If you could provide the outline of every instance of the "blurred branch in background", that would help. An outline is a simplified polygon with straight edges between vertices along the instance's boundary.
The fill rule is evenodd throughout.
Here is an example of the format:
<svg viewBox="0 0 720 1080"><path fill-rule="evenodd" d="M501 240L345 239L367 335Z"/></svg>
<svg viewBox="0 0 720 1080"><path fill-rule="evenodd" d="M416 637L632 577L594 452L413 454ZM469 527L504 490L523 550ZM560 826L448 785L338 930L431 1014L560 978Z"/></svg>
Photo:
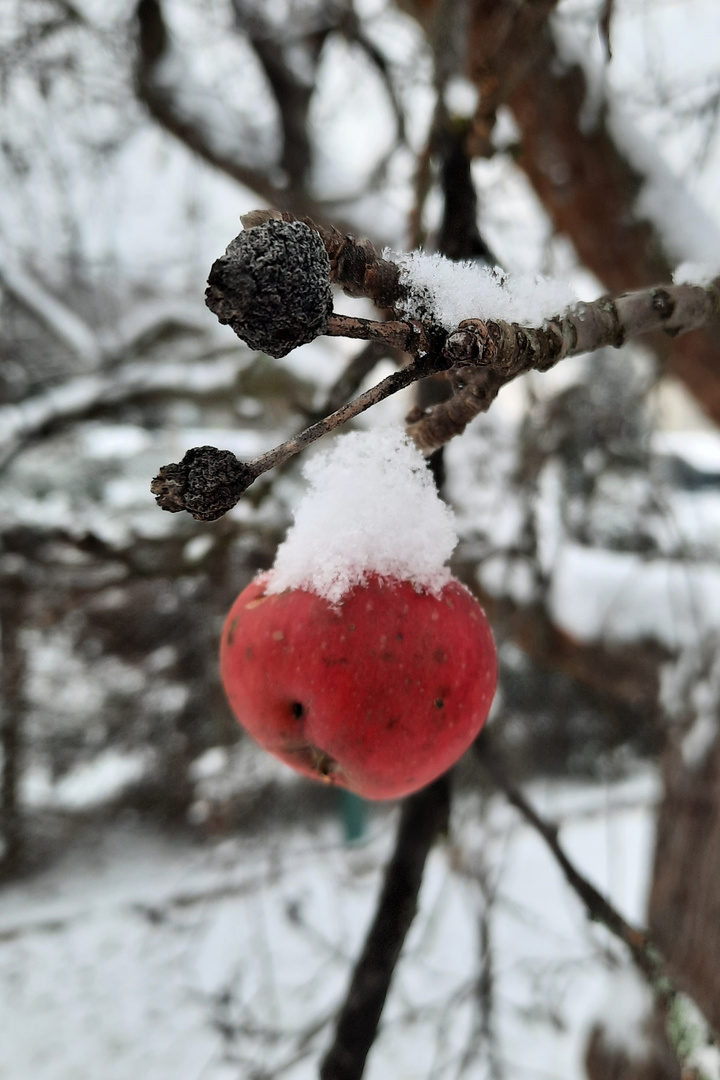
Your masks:
<svg viewBox="0 0 720 1080"><path fill-rule="evenodd" d="M592 933L546 846L562 820L562 854L620 927L646 926L677 986L718 1029L718 912L720 509L720 356L715 325L575 357L551 372L523 374L501 391L485 369L453 365L424 384L413 427L469 401L492 406L432 459L461 534L454 568L489 611L499 647L502 682L491 731L513 799L531 813L525 825L479 782L473 756L457 768L448 843L430 849L447 809L434 788L404 807L394 858L388 850L389 809L372 807L366 848L343 849L333 792L295 784L240 736L222 701L215 665L222 618L238 591L271 563L302 484L294 461L261 477L222 523L158 514L146 478L194 444L225 446L238 461L260 461L360 395L378 404L353 424L402 423L413 403L405 392L382 401L374 387L408 385L407 338L424 338L394 306L402 292L396 266L381 251L415 248L570 280L580 296L641 291L654 317L677 328L654 284L669 283L681 262L717 264L717 99L715 6L552 3L286 0L149 0L127 5L16 4L2 35L0 247L0 578L3 888L0 898L0 988L9 1018L0 1071L14 1080L95 1077L100 1059L124 1077L314 1076L338 1009L337 1037L324 1067L380 1076L573 1076L583 1056L590 1079L677 1080L679 1069L648 998L614 990L620 954ZM335 284L358 298L354 309L337 291L333 329L372 336L367 346L328 336L277 360L249 349L210 317L201 302L209 266L258 199L288 215L312 218L326 233ZM709 420L665 376L680 378ZM709 1046L698 1072L714 1077ZM48 1042L48 1030L69 1033L62 1046ZM619 1045L612 1002L627 1032ZM655 864L647 867L657 809Z"/></svg>

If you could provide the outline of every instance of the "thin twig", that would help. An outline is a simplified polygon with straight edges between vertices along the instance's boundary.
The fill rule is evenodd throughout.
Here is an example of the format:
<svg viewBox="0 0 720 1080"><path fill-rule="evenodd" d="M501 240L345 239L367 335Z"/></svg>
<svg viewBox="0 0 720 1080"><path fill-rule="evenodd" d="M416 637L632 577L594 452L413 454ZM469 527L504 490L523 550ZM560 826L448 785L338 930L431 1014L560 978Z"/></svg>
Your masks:
<svg viewBox="0 0 720 1080"><path fill-rule="evenodd" d="M356 355L348 362L346 367L330 388L325 399L320 407L306 417L316 423L330 413L335 411L356 394L361 384L372 371L380 360L391 354L391 349L379 341L370 341L364 345Z"/></svg>
<svg viewBox="0 0 720 1080"><path fill-rule="evenodd" d="M236 504L242 495L260 475L285 463L318 439L400 390L432 372L433 357L417 358L406 367L392 373L375 386L331 414L275 448L250 462L240 462L231 451L221 451L209 445L190 449L181 462L163 466L152 482L151 489L160 507L171 512L186 510L197 520L212 521L222 516Z"/></svg>
<svg viewBox="0 0 720 1080"><path fill-rule="evenodd" d="M720 314L720 277L707 286L682 285L651 288L578 305L539 328L475 318L462 321L452 333L429 322L399 321L381 322L338 315L331 316L328 327L330 335L380 341L414 355L414 361L336 411L257 459L241 463L230 452L208 447L192 448L181 462L163 466L150 486L160 508L173 512L187 510L198 520L215 520L234 506L250 485L263 473L284 463L319 438L417 380L454 368L466 385L446 401L424 413L417 409L408 418L408 433L425 453L430 453L463 431L469 421L488 408L503 385L529 370L547 371L562 359L607 346L620 347L628 338L662 329L673 336L701 327ZM395 266L384 259L380 271L364 243L333 234L330 245L346 281L370 283L370 292L384 293L388 266ZM343 239L356 251L350 260L358 273L343 272ZM251 216L264 218L264 211Z"/></svg>
<svg viewBox="0 0 720 1080"><path fill-rule="evenodd" d="M634 963L651 988L660 1011L668 1027L668 1035L682 1065L690 1047L678 1045L678 1040L673 1038L670 1023L679 1000L686 995L679 989L664 957L646 930L632 925L622 915L571 862L559 841L557 826L543 819L509 778L505 766L486 732L474 744L479 761L495 785L543 840L562 871L567 882L582 902L590 919L601 924L628 948ZM720 1040L702 1011L693 1000L694 1006L704 1021L708 1036L719 1046Z"/></svg>

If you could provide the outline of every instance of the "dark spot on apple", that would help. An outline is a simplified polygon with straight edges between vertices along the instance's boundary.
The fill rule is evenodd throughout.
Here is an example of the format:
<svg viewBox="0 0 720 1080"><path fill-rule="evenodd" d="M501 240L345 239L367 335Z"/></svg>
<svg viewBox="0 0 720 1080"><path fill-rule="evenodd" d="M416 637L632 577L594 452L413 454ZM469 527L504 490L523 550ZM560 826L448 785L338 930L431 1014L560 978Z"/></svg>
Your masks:
<svg viewBox="0 0 720 1080"><path fill-rule="evenodd" d="M434 653L434 658L436 662L441 664L447 662L447 655L445 651L441 649L437 649Z"/></svg>
<svg viewBox="0 0 720 1080"><path fill-rule="evenodd" d="M291 711L293 715L296 719L301 719L304 715L305 711L303 706L301 702L296 701L291 704Z"/></svg>
<svg viewBox="0 0 720 1080"><path fill-rule="evenodd" d="M232 620L228 629L227 636L227 642L228 646L232 646L232 645L237 624L237 617Z"/></svg>
<svg viewBox="0 0 720 1080"><path fill-rule="evenodd" d="M395 654L389 651L385 651L381 653L381 658L383 661L390 662L394 660Z"/></svg>
<svg viewBox="0 0 720 1080"><path fill-rule="evenodd" d="M252 645L248 645L245 649L245 656L247 660L252 660L254 656L254 650Z"/></svg>
<svg viewBox="0 0 720 1080"><path fill-rule="evenodd" d="M397 641L402 642L403 640L403 634L401 633L397 633L396 638Z"/></svg>
<svg viewBox="0 0 720 1080"><path fill-rule="evenodd" d="M440 697L436 699L434 703L436 708L441 709L444 707L444 700Z"/></svg>

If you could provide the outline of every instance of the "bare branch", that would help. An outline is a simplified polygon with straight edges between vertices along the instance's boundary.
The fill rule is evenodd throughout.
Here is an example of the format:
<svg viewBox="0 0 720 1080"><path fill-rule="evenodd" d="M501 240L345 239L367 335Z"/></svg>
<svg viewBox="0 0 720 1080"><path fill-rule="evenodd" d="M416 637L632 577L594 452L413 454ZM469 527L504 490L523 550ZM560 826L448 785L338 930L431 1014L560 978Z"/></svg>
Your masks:
<svg viewBox="0 0 720 1080"><path fill-rule="evenodd" d="M16 404L0 406L0 470L24 447L38 437L54 431L68 423L91 417L100 410L148 395L157 394L164 395L190 393L197 395L217 393L219 388L232 385L238 365L229 363L227 353L233 354L236 350L222 350L215 365L206 351L197 357L197 364L186 363L183 380L179 380L177 362L150 365L145 362L127 364L111 372L83 375L47 389Z"/></svg>
<svg viewBox="0 0 720 1080"><path fill-rule="evenodd" d="M53 334L55 338L67 347L89 368L97 367L101 359L101 349L96 334L78 315L54 296L38 281L6 254L0 256L0 281L19 303L34 315Z"/></svg>
<svg viewBox="0 0 720 1080"><path fill-rule="evenodd" d="M654 997L668 1028L668 1035L682 1065L692 1047L686 1046L672 1024L675 1006L683 996L666 961L646 930L632 925L622 915L578 870L570 860L559 841L557 827L541 817L511 780L486 731L476 740L475 747L478 759L496 786L542 839L561 869L568 884L582 902L590 919L601 924L628 948L634 963L653 991ZM706 1025L708 1038L720 1045L717 1033L694 1001L693 1003Z"/></svg>
<svg viewBox="0 0 720 1080"><path fill-rule="evenodd" d="M388 62L383 53L367 35L354 9L350 7L347 11L338 28L348 41L357 45L366 55L376 69L385 87L395 119L397 143L406 144L405 117L401 102L398 98Z"/></svg>
<svg viewBox="0 0 720 1080"><path fill-rule="evenodd" d="M163 466L152 482L151 489L160 508L173 512L188 510L196 520L215 521L233 507L258 476L283 464L318 439L394 393L431 373L429 358L421 358L388 376L377 385L306 430L258 458L246 463L241 462L229 451L220 451L211 446L190 449L181 462Z"/></svg>
<svg viewBox="0 0 720 1080"><path fill-rule="evenodd" d="M498 322L466 319L447 339L444 352L454 354L456 366L467 366L468 370L460 373L465 383L459 392L424 415L410 418L408 432L423 451L429 453L462 432L472 419L489 408L501 388L516 377L531 370L546 371L562 359L607 346L620 347L631 338L661 330L673 337L707 325L720 314L720 277L707 286L660 286L576 306L562 317L548 322L544 328L536 329Z"/></svg>
<svg viewBox="0 0 720 1080"><path fill-rule="evenodd" d="M303 80L297 77L288 64L282 43L269 32L259 11L242 0L233 0L238 27L246 33L269 82L279 113L283 136L281 164L293 189L302 190L311 161L311 147L308 131L308 112L314 89L314 80ZM316 60L328 31L327 28L315 34L313 53Z"/></svg>
<svg viewBox="0 0 720 1080"><path fill-rule="evenodd" d="M363 381L370 373L379 361L394 350L381 341L374 340L367 343L348 363L345 369L329 390L321 408L308 416L316 422L329 413L335 411L351 398Z"/></svg>
<svg viewBox="0 0 720 1080"><path fill-rule="evenodd" d="M137 94L155 120L170 133L205 160L251 190L272 205L291 207L299 213L310 214L320 220L324 218L323 207L302 189L295 187L280 187L271 180L267 174L241 161L239 157L211 143L204 118L189 115L180 107L180 89L165 82L161 84L157 77L159 65L169 51L168 33L159 0L139 0L136 10L139 32L138 36L139 54L136 75Z"/></svg>
<svg viewBox="0 0 720 1080"><path fill-rule="evenodd" d="M404 801L394 853L387 867L376 913L355 968L344 1004L337 1022L335 1038L321 1065L320 1080L361 1080L367 1056L374 1042L380 1017L405 938L415 915L423 871L428 854L439 834L447 827L450 793L448 775Z"/></svg>
<svg viewBox="0 0 720 1080"><path fill-rule="evenodd" d="M564 358L608 346L619 347L629 338L659 330L674 336L707 324L720 313L720 277L707 286L660 286L576 306L538 328L478 318L465 319L451 333L428 318L421 321L405 319L383 322L327 313L327 275L353 295L367 295L387 310L402 311L407 293L397 264L380 256L371 242L316 225L310 218L301 219L305 238L288 229L292 239L284 237L280 223L298 222L289 212L255 211L242 218L246 231L230 244L224 256L213 264L206 296L208 306L243 339L280 357L291 351L296 329L305 343L322 334L378 341L415 357L409 365L275 449L252 461L241 463L229 452L209 447L193 448L182 462L163 466L150 486L160 507L175 513L186 508L199 520L214 520L231 508L258 476L290 459L316 440L414 381L454 369L454 387L465 384L454 396L424 413L416 408L408 418L408 432L422 451L431 453L460 432L474 416L487 409L503 385L530 370L547 371ZM287 312L297 303L300 292L309 294L298 309L303 315L302 325L287 321ZM297 286L300 263L291 259L302 259L303 291Z"/></svg>
<svg viewBox="0 0 720 1080"><path fill-rule="evenodd" d="M615 140L609 128L607 111L602 109L591 126L585 122L588 88L581 66L563 67L548 27L537 27L527 49L514 30L510 44L517 56L531 59L511 86L508 101L521 132L521 151L517 164L526 172L557 232L570 237L581 263L593 272L611 293L644 287L658 281L669 280L674 265L663 252L662 224L637 216L637 199L644 179ZM699 329L695 334L671 341L664 335L656 335L647 343L668 371L684 382L703 410L716 422L720 421L720 325L715 324ZM470 70L482 91L479 72L487 70L491 78L503 79L502 56L493 58L486 12L505 0L474 6ZM687 191L678 205L663 197L664 213L670 221L676 213L684 220L689 210L698 214ZM519 5L518 20L525 20L538 4Z"/></svg>

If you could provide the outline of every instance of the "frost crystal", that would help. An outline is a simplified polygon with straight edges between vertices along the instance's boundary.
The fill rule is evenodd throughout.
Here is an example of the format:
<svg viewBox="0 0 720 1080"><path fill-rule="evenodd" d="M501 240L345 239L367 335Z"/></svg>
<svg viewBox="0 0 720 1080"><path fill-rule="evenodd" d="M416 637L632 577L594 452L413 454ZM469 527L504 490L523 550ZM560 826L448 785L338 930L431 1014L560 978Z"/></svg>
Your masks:
<svg viewBox="0 0 720 1080"><path fill-rule="evenodd" d="M441 501L423 457L401 430L392 428L353 433L339 437L332 447L313 458L303 469L309 486L295 513L295 521L279 550L267 590L270 594L300 588L316 593L333 603L338 603L346 592L373 574L414 583L416 587L436 592L451 578L445 564L457 542L452 511Z"/></svg>
<svg viewBox="0 0 720 1080"><path fill-rule="evenodd" d="M567 283L529 273L511 274L472 262L453 262L439 255L419 252L398 255L387 253L401 267L401 281L409 290L404 313L411 318L431 317L450 330L465 318L497 319L532 326L540 326L548 319L562 313L576 302L577 298Z"/></svg>

